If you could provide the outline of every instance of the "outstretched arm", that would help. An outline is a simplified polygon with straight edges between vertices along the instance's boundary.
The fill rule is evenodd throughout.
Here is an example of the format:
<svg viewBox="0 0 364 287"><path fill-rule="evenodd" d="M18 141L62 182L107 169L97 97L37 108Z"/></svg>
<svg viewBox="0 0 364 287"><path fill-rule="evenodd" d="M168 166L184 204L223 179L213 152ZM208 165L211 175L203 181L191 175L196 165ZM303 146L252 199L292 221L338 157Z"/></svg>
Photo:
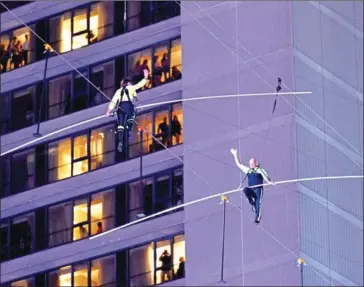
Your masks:
<svg viewBox="0 0 364 287"><path fill-rule="evenodd" d="M240 162L237 155L237 150L232 148L231 150L231 154L232 153L236 164L241 171L246 174L249 172L249 167L247 167L240 163Z"/></svg>
<svg viewBox="0 0 364 287"><path fill-rule="evenodd" d="M133 87L135 90L135 91L143 87L147 84L147 80L149 76L149 73L147 69L144 69L143 71L144 75L144 79L143 79L137 83L138 84L133 85Z"/></svg>

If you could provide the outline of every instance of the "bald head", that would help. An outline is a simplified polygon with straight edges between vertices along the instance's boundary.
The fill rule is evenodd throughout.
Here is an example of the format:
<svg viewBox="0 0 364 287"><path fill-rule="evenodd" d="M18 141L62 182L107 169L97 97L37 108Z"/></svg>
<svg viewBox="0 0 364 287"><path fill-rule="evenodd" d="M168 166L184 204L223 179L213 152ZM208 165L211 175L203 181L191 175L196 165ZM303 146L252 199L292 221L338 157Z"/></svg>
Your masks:
<svg viewBox="0 0 364 287"><path fill-rule="evenodd" d="M249 164L250 168L254 168L258 167L258 163L256 159L257 158L252 158L249 160Z"/></svg>

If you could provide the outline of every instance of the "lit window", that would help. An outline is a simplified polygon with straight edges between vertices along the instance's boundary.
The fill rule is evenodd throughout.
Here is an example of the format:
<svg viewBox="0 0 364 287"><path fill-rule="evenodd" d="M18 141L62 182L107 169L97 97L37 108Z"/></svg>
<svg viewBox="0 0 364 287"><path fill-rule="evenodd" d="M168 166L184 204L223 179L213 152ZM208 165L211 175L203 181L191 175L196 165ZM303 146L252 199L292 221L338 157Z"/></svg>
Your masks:
<svg viewBox="0 0 364 287"><path fill-rule="evenodd" d="M150 73L152 69L152 51L151 49L147 49L142 51L134 53L128 56L128 62L129 76L132 77L134 83L138 82L144 78L143 71L145 69L147 69ZM151 88L151 84L149 80L145 87L142 88L142 90L146 88Z"/></svg>
<svg viewBox="0 0 364 287"><path fill-rule="evenodd" d="M72 285L72 270L71 266L66 266L61 268L56 271L49 273L48 280L48 286L54 286L71 287Z"/></svg>
<svg viewBox="0 0 364 287"><path fill-rule="evenodd" d="M60 53L63 53L71 50L71 11L64 14L50 19L49 24L49 31L50 43L55 50Z"/></svg>
<svg viewBox="0 0 364 287"><path fill-rule="evenodd" d="M173 250L173 268L174 274L177 279L181 278L185 276L185 268L184 264L185 260L185 240L184 235L179 235L174 237Z"/></svg>
<svg viewBox="0 0 364 287"><path fill-rule="evenodd" d="M19 281L13 282L10 284L10 287L31 287L35 286L34 283L34 279L32 278L27 278L29 279L24 279Z"/></svg>
<svg viewBox="0 0 364 287"><path fill-rule="evenodd" d="M101 286L110 287L114 286L116 280L115 275L115 268L116 266L115 261L115 257L113 256L107 256L109 257L105 257L94 260L91 263L91 286Z"/></svg>
<svg viewBox="0 0 364 287"><path fill-rule="evenodd" d="M168 44L163 44L158 46L154 49L153 62L153 68L152 72L153 86L155 87L160 85L168 80L170 75L169 70L169 57Z"/></svg>
<svg viewBox="0 0 364 287"><path fill-rule="evenodd" d="M170 141L169 112L168 110L161 110L163 111L156 112L154 121L155 127L154 126L156 136L161 142L164 146L170 146L171 142ZM156 150L160 150L164 149L164 147L156 142L156 146L155 148Z"/></svg>
<svg viewBox="0 0 364 287"><path fill-rule="evenodd" d="M152 151L152 145L153 139L149 133L151 130L152 132L153 124L153 120L152 113L146 113L139 116L137 116L136 120L140 126L141 126L149 132L138 133L138 127L134 127L132 134L131 140L129 142L129 158L133 158L137 156L140 156L141 152L140 143L141 139L141 135L143 136L142 141L142 154L144 154L148 153Z"/></svg>
<svg viewBox="0 0 364 287"><path fill-rule="evenodd" d="M183 142L183 135L182 131L183 119L183 114L182 103L180 103L172 105L172 119L171 126L172 144L174 145L179 144Z"/></svg>
<svg viewBox="0 0 364 287"><path fill-rule="evenodd" d="M130 250L129 254L130 286L150 286L154 285L154 271L155 267L153 242L150 244L132 249Z"/></svg>
<svg viewBox="0 0 364 287"><path fill-rule="evenodd" d="M85 264L78 264L74 266L73 276L74 283L73 281L73 286L89 286L88 281L88 267L87 263L83 263Z"/></svg>
<svg viewBox="0 0 364 287"><path fill-rule="evenodd" d="M67 243L72 241L72 225L73 227L72 218L72 206L73 206L72 202L66 202L55 206L49 207L48 212L48 246L51 247Z"/></svg>
<svg viewBox="0 0 364 287"><path fill-rule="evenodd" d="M163 240L165 241L160 241L156 243L156 284L160 284L166 281L168 281L172 280L173 274L173 261L171 253L171 244L170 240Z"/></svg>
<svg viewBox="0 0 364 287"><path fill-rule="evenodd" d="M49 144L48 151L48 166L49 170L48 175L49 182L51 182L67 178L71 176L71 161L72 163L71 154L71 139L69 138L64 140L63 140Z"/></svg>
<svg viewBox="0 0 364 287"><path fill-rule="evenodd" d="M88 237L89 233L88 214L88 203L87 198L85 199L76 200L74 204L73 211L73 226L74 224L73 233L73 239L74 241Z"/></svg>
<svg viewBox="0 0 364 287"><path fill-rule="evenodd" d="M88 172L88 141L88 136L86 135L82 135L73 139L73 176L74 176Z"/></svg>
<svg viewBox="0 0 364 287"><path fill-rule="evenodd" d="M172 184L172 204L175 206L182 204L183 204L184 200L183 181L183 168L181 168L173 171Z"/></svg>
<svg viewBox="0 0 364 287"><path fill-rule="evenodd" d="M48 119L52 119L60 116L68 114L70 111L70 103L71 87L71 83L72 75L65 75L67 76L62 76L55 79L49 81L48 94Z"/></svg>
<svg viewBox="0 0 364 287"><path fill-rule="evenodd" d="M105 191L92 195L91 200L90 212L91 224L91 235L95 235L111 229L115 226L114 223L114 190L108 190L110 191Z"/></svg>
<svg viewBox="0 0 364 287"><path fill-rule="evenodd" d="M182 60L181 43L181 39L177 39L177 40L172 41L171 46L171 54L170 59L171 75L174 80L176 80L181 79L182 75Z"/></svg>
<svg viewBox="0 0 364 287"><path fill-rule="evenodd" d="M90 145L91 155L91 170L93 170L106 166L113 164L115 161L115 140L114 125L107 125L109 126L102 127L98 129L92 130L91 135Z"/></svg>

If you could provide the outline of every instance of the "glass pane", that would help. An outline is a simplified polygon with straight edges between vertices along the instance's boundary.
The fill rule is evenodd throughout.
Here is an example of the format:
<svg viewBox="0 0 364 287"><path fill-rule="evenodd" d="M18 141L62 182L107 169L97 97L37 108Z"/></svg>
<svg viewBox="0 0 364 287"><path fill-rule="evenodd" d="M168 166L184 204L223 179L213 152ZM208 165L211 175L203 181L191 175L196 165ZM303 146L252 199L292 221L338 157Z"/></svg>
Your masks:
<svg viewBox="0 0 364 287"><path fill-rule="evenodd" d="M63 53L71 50L71 12L68 12L64 14L50 19L49 26L50 43L54 49L60 53Z"/></svg>
<svg viewBox="0 0 364 287"><path fill-rule="evenodd" d="M71 139L67 139L52 143L49 144L48 153L48 166L49 170L48 177L50 182L67 178L71 176Z"/></svg>
<svg viewBox="0 0 364 287"><path fill-rule="evenodd" d="M182 75L182 58L181 39L177 39L177 40L172 41L171 46L171 51L170 62L171 72L173 80L176 80L181 79Z"/></svg>
<svg viewBox="0 0 364 287"><path fill-rule="evenodd" d="M170 146L169 125L169 113L168 109L163 111L157 112L155 115L155 122L154 120L155 126L155 136L160 140L162 144L166 146ZM156 150L160 150L164 148L160 144L156 143Z"/></svg>
<svg viewBox="0 0 364 287"><path fill-rule="evenodd" d="M83 9L79 9L74 12L73 21L73 34L74 34L87 30L87 8Z"/></svg>
<svg viewBox="0 0 364 287"><path fill-rule="evenodd" d="M59 245L66 243L71 242L72 238L72 202L66 202L68 203L63 203L55 206L49 207L48 212L48 230L49 234L48 239L48 244L50 248L54 246Z"/></svg>
<svg viewBox="0 0 364 287"><path fill-rule="evenodd" d="M14 154L11 161L11 174L14 174L11 178L11 194L15 194L35 187L35 165L36 167L35 158L35 150L31 149L17 154Z"/></svg>
<svg viewBox="0 0 364 287"><path fill-rule="evenodd" d="M88 237L89 231L89 225L87 224L88 220L88 207L87 198L84 199L76 200L74 204L73 211L73 223L75 226L73 229L73 239L74 241Z"/></svg>
<svg viewBox="0 0 364 287"><path fill-rule="evenodd" d="M91 68L91 82L100 90L104 92L108 97L112 98L114 90L115 72L114 61L111 61ZM95 106L103 103L109 101L100 92L91 85L89 85L91 98L90 97L90 102L91 106ZM102 2L105 3L107 2Z"/></svg>
<svg viewBox="0 0 364 287"><path fill-rule="evenodd" d="M154 285L154 260L154 256L153 243L132 249L129 252L129 270L130 286L150 286Z"/></svg>
<svg viewBox="0 0 364 287"><path fill-rule="evenodd" d="M9 227L8 223L2 223L0 229L0 238L1 242L0 243L2 248L0 250L0 258L1 262L8 260L9 242L8 238L9 234Z"/></svg>
<svg viewBox="0 0 364 287"><path fill-rule="evenodd" d="M34 37L32 33L28 27L24 27L13 31L12 36L16 38L15 42L17 43L18 52L17 55L17 59L14 61L19 63L14 63L15 65L18 64L19 66L23 66L34 61L35 59L35 41L36 37ZM35 30L35 25L31 25L30 28L34 30Z"/></svg>
<svg viewBox="0 0 364 287"><path fill-rule="evenodd" d="M142 150L143 154L150 153L153 149L152 145L153 141L153 139L150 134L152 131L153 126L152 117L152 113L148 113L137 116L136 120L142 127L148 131L149 132L143 132L143 139ZM133 158L137 156L140 156L141 152L140 143L140 135L137 128L134 128L133 130L131 139L129 141L129 158Z"/></svg>
<svg viewBox="0 0 364 287"><path fill-rule="evenodd" d="M94 260L91 263L91 286L103 286L107 287L110 286L114 286L111 284L114 284L116 280L115 275L115 269L116 267L115 258L112 254L112 256L105 257Z"/></svg>
<svg viewBox="0 0 364 287"><path fill-rule="evenodd" d="M54 271L49 273L48 278L48 286L60 286L71 287L72 285L72 281L71 266L66 266Z"/></svg>
<svg viewBox="0 0 364 287"><path fill-rule="evenodd" d="M88 33L85 33L75 36L72 37L72 50L74 50L88 45L88 39L89 35Z"/></svg>
<svg viewBox="0 0 364 287"><path fill-rule="evenodd" d="M10 98L8 94L4 94L6 95L0 95L0 135L2 135L8 132L9 132L9 118L10 106L10 102L9 98Z"/></svg>
<svg viewBox="0 0 364 287"><path fill-rule="evenodd" d="M34 213L29 213L31 214L24 215L13 219L11 224L10 231L10 243L11 257L14 258L21 256L27 255L27 254L31 253L32 249L33 242L34 228Z"/></svg>
<svg viewBox="0 0 364 287"><path fill-rule="evenodd" d="M90 43L92 43L103 40L112 36L113 32L113 24L114 20L113 17L114 13L113 6L113 1L107 2L100 2L95 4L91 6L90 13Z"/></svg>
<svg viewBox="0 0 364 287"><path fill-rule="evenodd" d="M177 103L179 104L174 104L172 107L172 122L171 126L172 142L173 145L179 144L183 142L182 126L183 122L183 114L182 103Z"/></svg>
<svg viewBox="0 0 364 287"><path fill-rule="evenodd" d="M88 172L89 159L88 161L88 159L84 159L86 160L78 161L73 163L73 176L79 175L84 173Z"/></svg>
<svg viewBox="0 0 364 287"><path fill-rule="evenodd" d="M169 77L169 63L168 48L168 44L164 44L164 45L159 46L154 49L153 62L153 70L152 72L153 86L158 86L167 81Z"/></svg>
<svg viewBox="0 0 364 287"><path fill-rule="evenodd" d="M25 89L20 90L13 93L13 99L11 109L11 126L13 131L17 130L33 125L34 121L34 105L33 101L35 97L36 93L36 86L32 86Z"/></svg>
<svg viewBox="0 0 364 287"><path fill-rule="evenodd" d="M160 284L164 282L168 281L172 279L172 264L171 245L170 240L163 240L165 241L161 241L157 242L156 247L156 266L157 270L156 275L156 280L157 280L156 284Z"/></svg>
<svg viewBox="0 0 364 287"><path fill-rule="evenodd" d="M173 257L174 273L177 278L181 278L185 276L185 242L184 235L179 235L174 237L173 252Z"/></svg>
<svg viewBox="0 0 364 287"><path fill-rule="evenodd" d="M112 229L114 226L114 202L115 204L114 197L114 189L102 192L92 195L91 202L91 235L99 234L105 231Z"/></svg>
<svg viewBox="0 0 364 287"><path fill-rule="evenodd" d="M13 287L31 287L35 286L34 283L34 279L32 278L27 278L29 279L19 280L21 281L12 282L10 286Z"/></svg>
<svg viewBox="0 0 364 287"><path fill-rule="evenodd" d="M73 112L74 112L86 109L88 106L88 90L87 92L88 83L86 79L84 78L88 78L88 72L86 71L81 71L81 72L83 76L77 73L74 77L74 84L73 88L74 92L73 97L73 106L72 108Z"/></svg>
<svg viewBox="0 0 364 287"><path fill-rule="evenodd" d="M75 138L74 137L73 144L74 153L73 155L73 159L76 160L80 158L86 157L88 154L87 150L87 146L88 136L86 135L82 135Z"/></svg>
<svg viewBox="0 0 364 287"><path fill-rule="evenodd" d="M87 264L78 264L74 266L74 275L73 273L74 278L74 282L73 286L81 287L85 287L89 286L88 281L88 268Z"/></svg>
<svg viewBox="0 0 364 287"><path fill-rule="evenodd" d="M1 65L1 72L5 72L10 69L10 38L8 34L5 34L0 36L1 50L2 55L0 63Z"/></svg>
<svg viewBox="0 0 364 287"><path fill-rule="evenodd" d="M5 157L0 160L0 165L1 171L0 169L1 174L0 174L2 182L2 183L0 186L0 196L1 198L6 196L10 194L10 161L9 156L7 157Z"/></svg>
<svg viewBox="0 0 364 287"><path fill-rule="evenodd" d="M127 28L128 32L141 28L141 24L142 18L141 19L142 6L142 2L144 1L127 1Z"/></svg>
<svg viewBox="0 0 364 287"><path fill-rule="evenodd" d="M66 75L49 81L48 94L48 119L52 119L60 116L68 114L70 111L70 105L71 85L71 81L72 75Z"/></svg>
<svg viewBox="0 0 364 287"><path fill-rule="evenodd" d="M91 137L90 146L91 154L91 171L115 163L115 140L114 125L109 125L91 131Z"/></svg>
<svg viewBox="0 0 364 287"><path fill-rule="evenodd" d="M135 53L128 56L128 66L130 78L131 76L133 80L133 84L138 82L144 78L143 71L144 69L148 69L149 73L151 70L152 49L148 49ZM148 83L141 89L143 90L151 87L150 81L148 81Z"/></svg>
<svg viewBox="0 0 364 287"><path fill-rule="evenodd" d="M170 190L171 192L170 185L170 179L169 175L165 175L165 176L158 177L156 181L155 194L155 208L154 212L158 212L168 208L171 204L171 200Z"/></svg>
<svg viewBox="0 0 364 287"><path fill-rule="evenodd" d="M184 200L183 181L183 168L181 168L173 171L172 186L172 202L173 206L183 204Z"/></svg>
<svg viewBox="0 0 364 287"><path fill-rule="evenodd" d="M153 178L143 179L143 191L142 186L140 180L129 184L128 192L129 202L129 221L133 221L140 218L153 213L153 181Z"/></svg>

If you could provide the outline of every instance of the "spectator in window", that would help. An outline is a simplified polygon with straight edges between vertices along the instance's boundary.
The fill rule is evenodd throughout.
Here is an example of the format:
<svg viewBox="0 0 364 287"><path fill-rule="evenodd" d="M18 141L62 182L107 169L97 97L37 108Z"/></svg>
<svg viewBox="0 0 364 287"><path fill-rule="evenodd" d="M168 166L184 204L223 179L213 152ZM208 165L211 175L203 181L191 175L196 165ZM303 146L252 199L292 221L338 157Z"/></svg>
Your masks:
<svg viewBox="0 0 364 287"><path fill-rule="evenodd" d="M169 130L168 132L169 128L167 122L167 117L164 117L163 120L163 122L159 124L158 129L158 133L162 138L162 144L164 145L168 145L169 143L168 138L170 137L168 136Z"/></svg>
<svg viewBox="0 0 364 287"><path fill-rule="evenodd" d="M7 48L6 49L4 44L1 44L0 51L0 58L1 70L2 72L6 72L7 65L9 57L9 52Z"/></svg>
<svg viewBox="0 0 364 287"><path fill-rule="evenodd" d="M11 61L10 64L15 66L15 57L16 59L15 50L16 50L15 45L16 47L17 38L15 37L13 37L12 41L11 41L9 49L10 53L10 57Z"/></svg>
<svg viewBox="0 0 364 287"><path fill-rule="evenodd" d="M160 269L161 271L161 280L162 284L164 282L172 279L172 258L170 254L169 254L167 250L164 250L164 251L160 257L159 259L162 263L162 265ZM167 276L167 280L165 279Z"/></svg>
<svg viewBox="0 0 364 287"><path fill-rule="evenodd" d="M103 232L103 229L102 222L98 222L97 225L97 229L96 234L99 234Z"/></svg>
<svg viewBox="0 0 364 287"><path fill-rule="evenodd" d="M172 69L172 76L173 80L177 80L181 79L182 75L178 68L175 66L173 66Z"/></svg>
<svg viewBox="0 0 364 287"><path fill-rule="evenodd" d="M144 61L143 61L141 66L140 69L141 72L140 73L142 79L144 76L144 70L147 70L149 75L148 78L148 80L150 81L151 74L150 71L148 64L148 59L144 59ZM146 88L150 88L150 82L149 82L142 88L143 91Z"/></svg>
<svg viewBox="0 0 364 287"><path fill-rule="evenodd" d="M181 125L179 121L177 116L175 115L174 114L173 120L171 125L172 131L172 137L173 135L176 139L176 144L179 144L180 142L181 128L182 130Z"/></svg>
<svg viewBox="0 0 364 287"><path fill-rule="evenodd" d="M29 43L29 35L27 34L25 34L25 41L23 45L23 53L24 65L27 65L28 63L28 59Z"/></svg>
<svg viewBox="0 0 364 287"><path fill-rule="evenodd" d="M164 77L164 81L167 82L170 76L170 63L169 58L167 53L164 53L161 62L162 66L162 70Z"/></svg>
<svg viewBox="0 0 364 287"><path fill-rule="evenodd" d="M131 71L132 79L134 83L141 81L143 78L143 72L141 62L140 60L137 60L134 67L133 67Z"/></svg>
<svg viewBox="0 0 364 287"><path fill-rule="evenodd" d="M185 259L184 257L180 257L179 260L179 264L178 269L176 273L176 278L179 279L185 277Z"/></svg>
<svg viewBox="0 0 364 287"><path fill-rule="evenodd" d="M153 74L152 76L153 80L153 84L154 86L158 86L162 84L162 80L161 82L162 76L162 71L163 69L160 62L159 61L159 57L157 56L156 55L153 59Z"/></svg>
<svg viewBox="0 0 364 287"><path fill-rule="evenodd" d="M82 224L80 227L79 225L79 230L81 240L82 239L88 236L88 233L86 229Z"/></svg>
<svg viewBox="0 0 364 287"><path fill-rule="evenodd" d="M177 206L181 204L183 204L183 187L182 182L181 180L177 180L175 185L176 195L176 204Z"/></svg>

